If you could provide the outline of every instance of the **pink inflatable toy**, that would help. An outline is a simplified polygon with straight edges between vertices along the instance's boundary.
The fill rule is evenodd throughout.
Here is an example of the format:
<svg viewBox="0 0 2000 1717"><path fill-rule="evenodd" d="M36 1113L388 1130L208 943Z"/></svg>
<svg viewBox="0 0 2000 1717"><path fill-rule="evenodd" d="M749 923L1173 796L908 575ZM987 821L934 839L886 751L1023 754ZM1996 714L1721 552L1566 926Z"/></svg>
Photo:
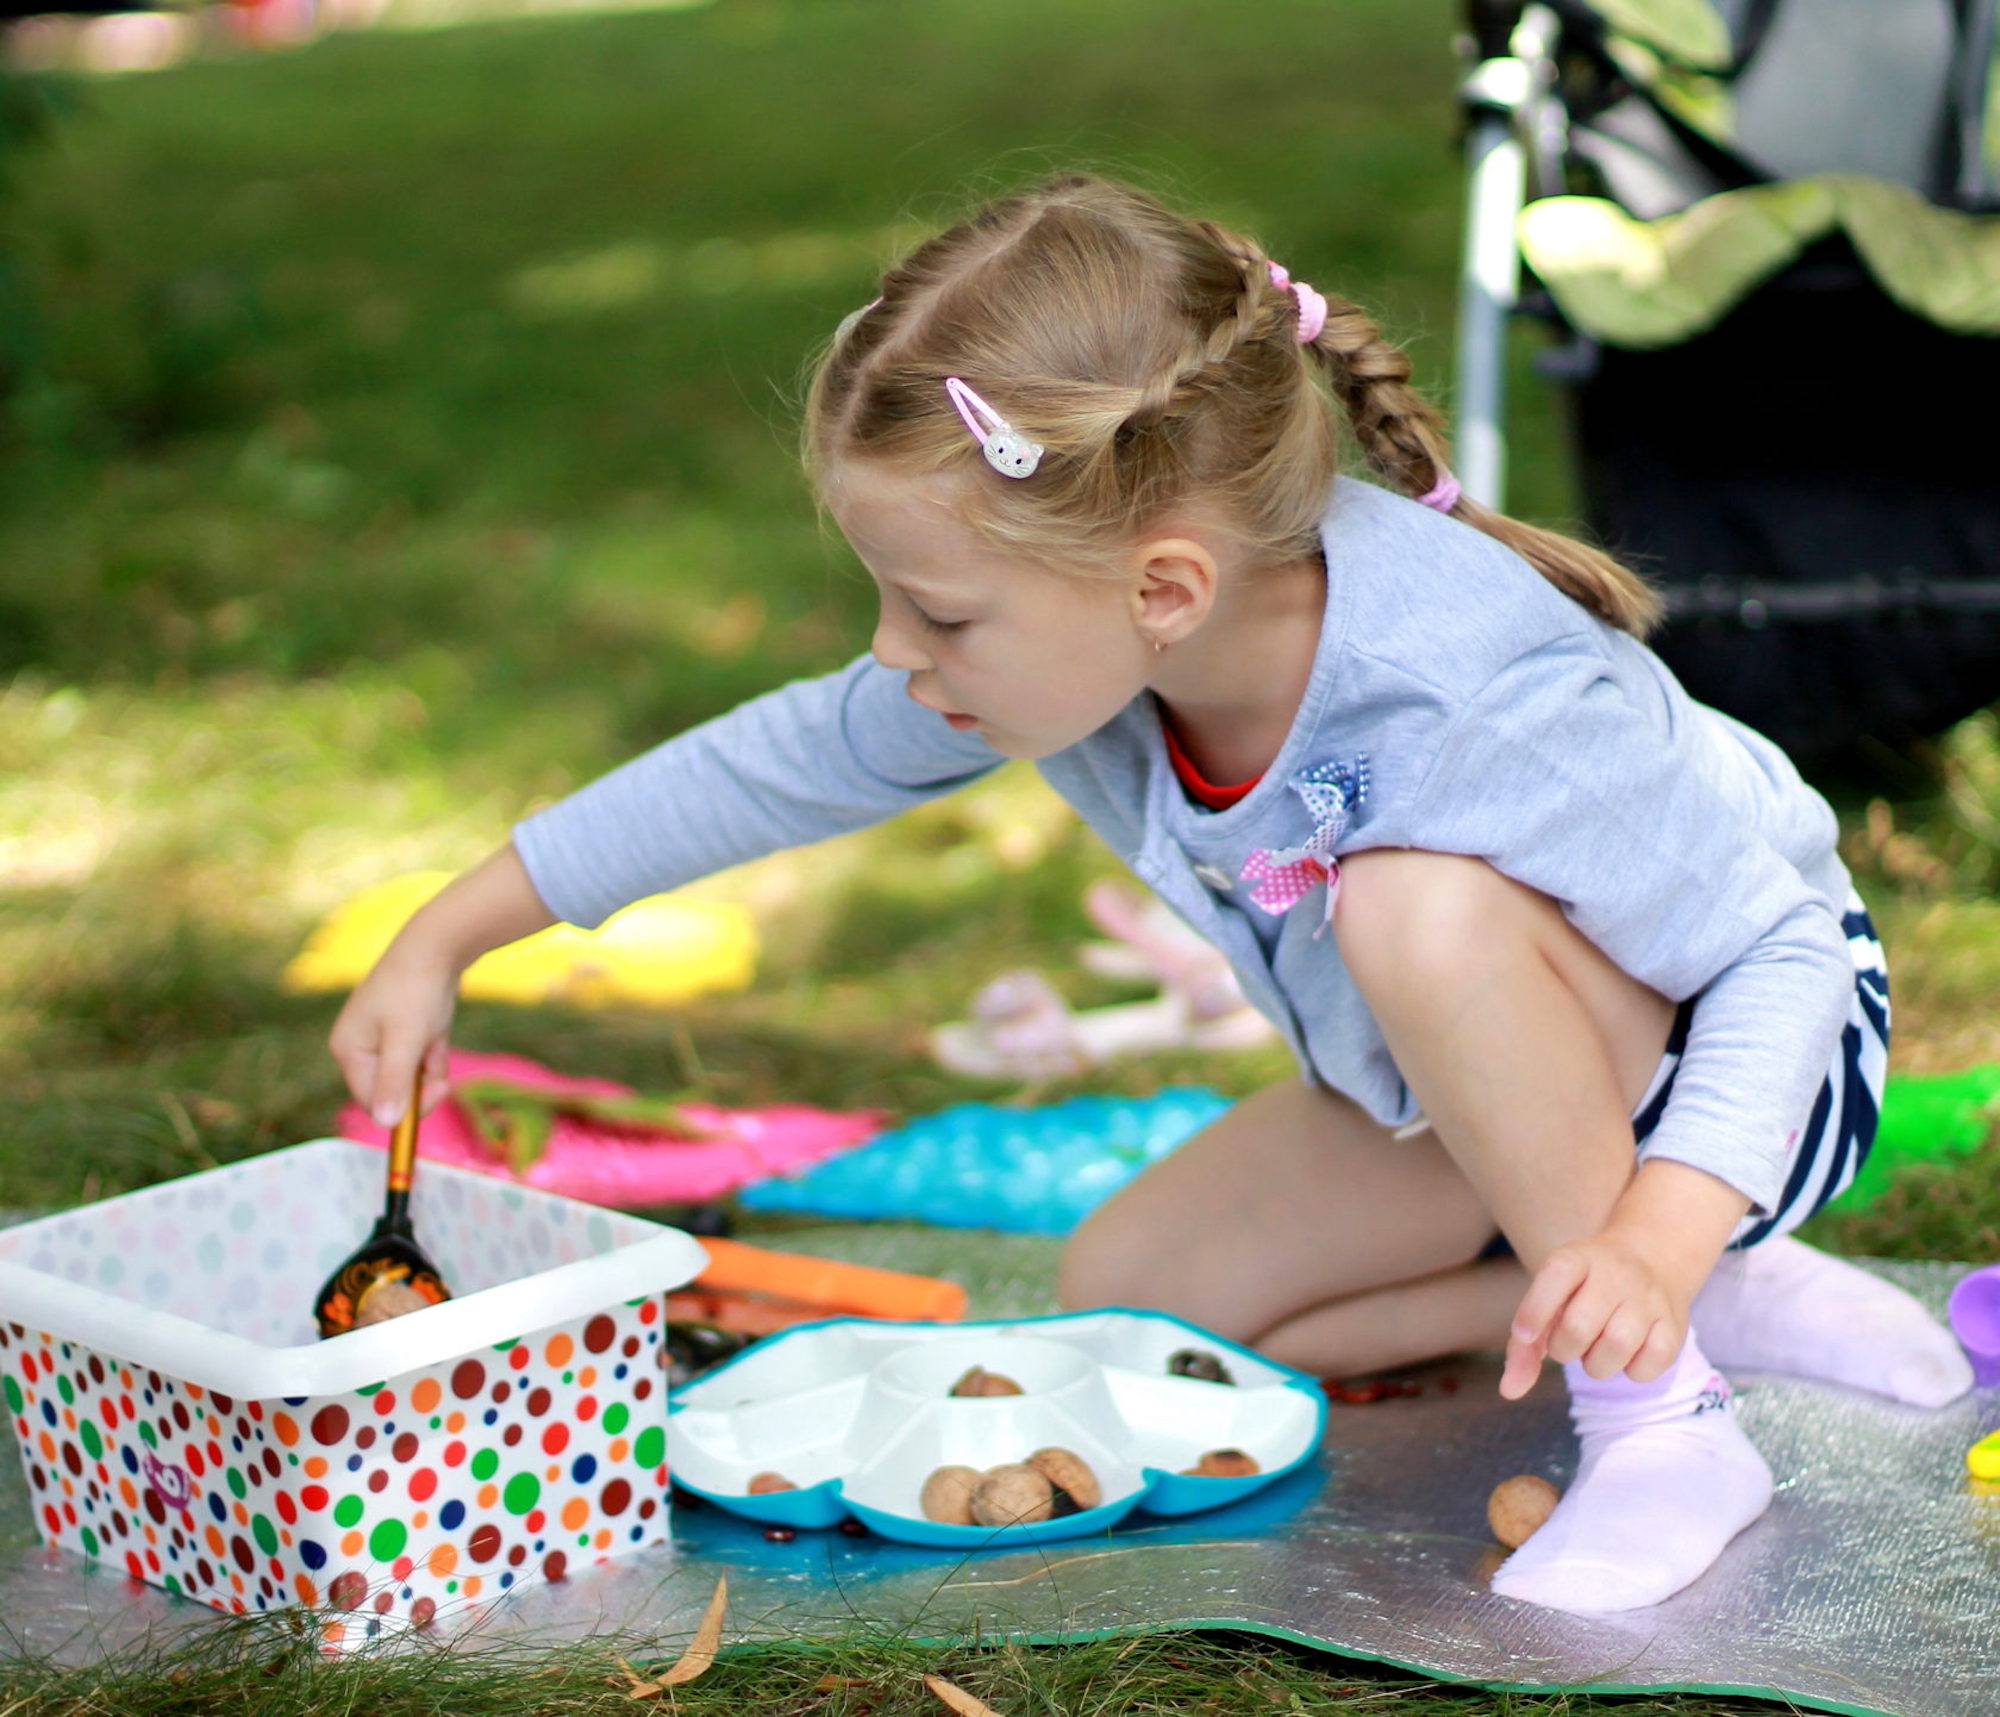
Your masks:
<svg viewBox="0 0 2000 1717"><path fill-rule="evenodd" d="M719 1131L717 1138L690 1141L652 1130L558 1114L543 1153L520 1175L489 1148L459 1103L449 1095L423 1121L418 1151L422 1157L604 1206L631 1209L708 1200L785 1171L819 1162L878 1135L893 1118L885 1111L831 1112L805 1106L779 1105L734 1111L692 1100L680 1106L690 1122ZM633 1088L606 1080L565 1077L522 1057L453 1050L448 1057L450 1087L487 1077L553 1093L612 1098L634 1096ZM357 1105L349 1104L338 1117L340 1135L377 1148L386 1148L390 1134Z"/></svg>

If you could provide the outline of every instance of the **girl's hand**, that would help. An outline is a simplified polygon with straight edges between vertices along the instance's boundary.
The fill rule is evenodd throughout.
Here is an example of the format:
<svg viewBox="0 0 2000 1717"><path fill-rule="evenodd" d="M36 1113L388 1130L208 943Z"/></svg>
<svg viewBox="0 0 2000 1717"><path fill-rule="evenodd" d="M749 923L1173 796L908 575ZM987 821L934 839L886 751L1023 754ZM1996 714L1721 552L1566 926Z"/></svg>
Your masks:
<svg viewBox="0 0 2000 1717"><path fill-rule="evenodd" d="M476 867L454 879L411 918L346 1003L330 1034L329 1046L355 1097L381 1125L392 1126L406 1108L419 1060L425 1068L425 1113L446 1095L446 1036L454 1013L459 976L482 954L554 924L554 914L541 898L511 840Z"/></svg>
<svg viewBox="0 0 2000 1717"><path fill-rule="evenodd" d="M393 1126L407 1107L417 1064L422 1060L425 1073L424 1113L447 1095L447 1035L455 1009L459 965L406 932L395 941L348 998L330 1033L329 1047L354 1096L380 1125Z"/></svg>
<svg viewBox="0 0 2000 1717"><path fill-rule="evenodd" d="M1555 1250L1535 1275L1514 1316L1499 1392L1507 1399L1520 1399L1533 1387L1544 1358L1564 1363L1580 1359L1589 1376L1603 1380L1624 1371L1636 1382L1650 1382L1663 1374L1679 1354L1687 1335L1688 1304L1669 1284L1668 1275L1626 1232L1607 1231Z"/></svg>

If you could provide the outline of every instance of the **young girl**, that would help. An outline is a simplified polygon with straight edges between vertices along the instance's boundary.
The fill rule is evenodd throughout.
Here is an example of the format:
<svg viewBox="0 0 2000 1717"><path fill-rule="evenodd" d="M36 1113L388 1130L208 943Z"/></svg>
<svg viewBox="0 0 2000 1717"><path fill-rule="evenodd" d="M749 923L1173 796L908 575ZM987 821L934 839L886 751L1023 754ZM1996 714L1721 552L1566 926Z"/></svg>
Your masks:
<svg viewBox="0 0 2000 1717"><path fill-rule="evenodd" d="M1771 1500L1771 1473L1739 1427L1718 1365L1780 1368L1935 1407L1970 1386L1957 1345L1911 1298L1784 1235L1849 1183L1872 1142L1885 1067L1890 1005L1880 947L1835 849L1835 818L1773 744L1689 697L1641 640L1659 611L1646 585L1602 553L1480 508L1451 479L1440 420L1407 384L1411 366L1357 307L1294 280L1250 241L1117 182L1070 174L1004 198L913 251L839 328L810 387L803 450L816 493L881 588L872 650L832 675L788 685L661 745L537 816L415 918L346 1005L330 1044L356 1096L393 1121L421 1057L437 1089L458 974L478 954L556 919L591 927L631 901L763 854L869 824L1028 757L1137 874L1220 949L1294 1050L1303 1077L1255 1094L1096 1212L1064 1252L1062 1302L1162 1307L1311 1372L1346 1375L1504 1343L1503 1396L1525 1395L1545 1358L1561 1363L1582 1458L1557 1513L1493 1578L1497 1593L1580 1613L1652 1604L1696 1579ZM1375 481L1336 474L1342 413Z"/></svg>

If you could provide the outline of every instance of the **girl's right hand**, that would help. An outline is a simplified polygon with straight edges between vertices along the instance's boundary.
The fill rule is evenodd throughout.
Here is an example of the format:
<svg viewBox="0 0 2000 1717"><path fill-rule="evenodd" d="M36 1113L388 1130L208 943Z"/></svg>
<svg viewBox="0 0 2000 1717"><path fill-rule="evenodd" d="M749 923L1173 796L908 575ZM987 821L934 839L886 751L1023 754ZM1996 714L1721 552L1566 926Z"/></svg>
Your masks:
<svg viewBox="0 0 2000 1717"><path fill-rule="evenodd" d="M421 1060L425 1075L423 1112L428 1113L447 1093L447 1036L456 1005L459 967L406 934L392 944L349 997L330 1032L329 1047L354 1097L381 1126L393 1126L407 1107L417 1066Z"/></svg>

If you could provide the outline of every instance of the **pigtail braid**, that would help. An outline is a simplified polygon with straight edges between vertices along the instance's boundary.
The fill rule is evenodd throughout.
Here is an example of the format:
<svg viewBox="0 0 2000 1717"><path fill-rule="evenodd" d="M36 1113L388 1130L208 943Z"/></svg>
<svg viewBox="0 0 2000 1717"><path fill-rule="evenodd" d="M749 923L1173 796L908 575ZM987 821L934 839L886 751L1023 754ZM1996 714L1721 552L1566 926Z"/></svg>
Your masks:
<svg viewBox="0 0 2000 1717"><path fill-rule="evenodd" d="M1303 354L1299 294L1277 286L1263 246L1212 221L1188 218L1145 190L1093 174L1063 172L994 200L911 250L879 277L879 299L849 313L812 368L801 426L801 457L823 504L827 474L852 458L916 474L964 473L958 516L980 541L1008 555L1095 576L1120 576L1134 535L1192 502L1238 539L1248 569L1289 565L1314 551L1340 466L1342 417L1375 476L1414 498L1435 489L1451 454L1445 421L1412 386L1410 361L1355 304L1329 296L1327 321ZM1610 623L1642 637L1659 620L1660 602L1639 578L1596 549L1459 499L1452 516L1508 545L1564 592ZM961 376L1047 453L1031 482L996 481L985 469L943 387Z"/></svg>
<svg viewBox="0 0 2000 1717"><path fill-rule="evenodd" d="M1413 366L1404 351L1385 339L1376 323L1357 305L1328 292L1326 322L1313 349L1323 361L1362 452L1370 467L1399 491L1415 496L1430 491L1449 464L1447 435L1441 415L1409 384Z"/></svg>
<svg viewBox="0 0 2000 1717"><path fill-rule="evenodd" d="M1228 365L1245 344L1268 337L1274 325L1268 293L1259 294L1254 283L1266 267L1251 248L1209 221L1196 222L1236 270L1236 289L1228 309L1202 337L1191 333L1173 365L1134 391L1134 397L1113 442L1128 447L1139 432L1162 425L1192 409L1205 396L1228 384Z"/></svg>
<svg viewBox="0 0 2000 1717"><path fill-rule="evenodd" d="M1449 468L1449 442L1443 417L1410 383L1412 367L1406 353L1383 337L1375 322L1355 304L1328 293L1328 316L1313 350L1324 365L1368 465L1402 493L1419 497L1435 488ZM1661 601L1643 579L1609 555L1572 537L1535 527L1461 496L1451 510L1452 516L1511 547L1567 595L1610 624L1643 639L1664 617Z"/></svg>

